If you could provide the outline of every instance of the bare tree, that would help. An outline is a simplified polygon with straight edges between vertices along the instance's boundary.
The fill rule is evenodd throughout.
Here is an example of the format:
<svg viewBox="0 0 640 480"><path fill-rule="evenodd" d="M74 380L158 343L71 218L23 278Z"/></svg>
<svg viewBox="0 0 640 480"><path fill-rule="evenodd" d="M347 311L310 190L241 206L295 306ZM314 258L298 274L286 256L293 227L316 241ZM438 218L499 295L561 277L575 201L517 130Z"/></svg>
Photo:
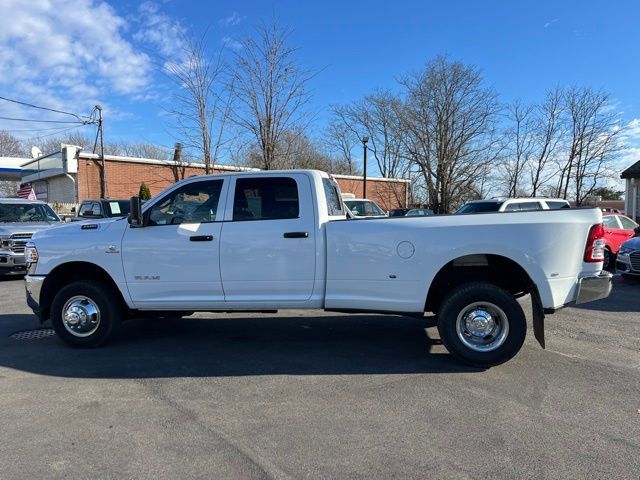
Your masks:
<svg viewBox="0 0 640 480"><path fill-rule="evenodd" d="M505 192L509 197L526 196L524 172L528 169L531 160L534 153L535 143L534 120L534 107L530 105L525 105L518 99L507 106L506 113L510 126L505 133L505 143L502 154L505 158L502 164L503 181L505 185Z"/></svg>
<svg viewBox="0 0 640 480"><path fill-rule="evenodd" d="M623 126L617 113L612 106L609 94L602 91L597 91L587 87L572 87L565 92L564 98L568 120L569 132L568 150L566 160L561 166L558 186L558 190L564 198L568 198L571 187L577 205L582 205L598 184L606 170L607 166L614 160L623 147L620 134L623 130Z"/></svg>
<svg viewBox="0 0 640 480"><path fill-rule="evenodd" d="M405 142L403 138L404 130L401 125L402 103L400 99L387 90L379 90L361 100L348 105L333 107L334 121L341 125L344 132L349 132L351 137L359 140L364 136L370 138L366 146L376 161L381 175L385 177L405 177L408 170L409 163L403 153L403 146Z"/></svg>
<svg viewBox="0 0 640 480"><path fill-rule="evenodd" d="M321 143L312 139L304 133L294 129L283 132L275 149L274 163L271 168L278 169L292 169L296 168L320 170L337 174L353 174L352 166L342 158L333 156L325 151ZM264 164L259 145L255 144L248 151L244 165L259 168Z"/></svg>
<svg viewBox="0 0 640 480"><path fill-rule="evenodd" d="M536 107L534 126L534 152L529 171L531 185L531 196L537 196L542 188L558 172L554 171L550 172L548 167L552 159L558 151L565 133L562 118L564 110L563 95L562 88L557 87L547 91L544 101Z"/></svg>
<svg viewBox="0 0 640 480"><path fill-rule="evenodd" d="M7 157L25 157L25 150L21 142L14 136L10 133L5 131L0 131L0 157L4 156ZM19 182L14 181L4 180L0 182L0 197L10 197L15 196Z"/></svg>
<svg viewBox="0 0 640 480"><path fill-rule="evenodd" d="M264 25L257 28L255 38L248 38L242 41L242 48L236 53L233 77L235 97L240 107L232 117L236 124L251 135L257 143L262 157L262 168L271 169L276 163L277 147L286 131L303 131L309 119L303 110L311 97L306 85L314 74L309 70L301 67L295 59L296 49L288 45L290 29L281 27L277 21L273 21L269 26Z"/></svg>
<svg viewBox="0 0 640 480"><path fill-rule="evenodd" d="M210 173L212 166L216 163L221 147L224 143L225 128L231 111L233 97L231 87L224 77L226 66L221 51L213 57L209 55L206 34L196 40L185 40L181 59L167 62L166 67L170 76L180 90L173 97L175 107L169 111L176 121L176 128L187 146L202 155L206 173Z"/></svg>
<svg viewBox="0 0 640 480"><path fill-rule="evenodd" d="M351 175L359 174L360 170L355 163L353 152L355 147L361 145L360 139L351 129L345 128L344 122L338 118L333 118L327 127L324 134L324 143L330 152L337 152L337 156L341 163L346 167L344 173Z"/></svg>
<svg viewBox="0 0 640 480"><path fill-rule="evenodd" d="M0 156L11 157L24 157L26 153L23 143L16 137L10 133L6 131L0 130Z"/></svg>
<svg viewBox="0 0 640 480"><path fill-rule="evenodd" d="M475 183L495 160L497 143L496 122L500 108L495 91L485 86L480 72L475 66L449 61L446 57L439 56L427 65L423 71L405 77L399 82L405 87L407 95L402 124L406 132L405 151L412 163L419 166L428 194L429 205L436 212L445 213L476 193Z"/></svg>

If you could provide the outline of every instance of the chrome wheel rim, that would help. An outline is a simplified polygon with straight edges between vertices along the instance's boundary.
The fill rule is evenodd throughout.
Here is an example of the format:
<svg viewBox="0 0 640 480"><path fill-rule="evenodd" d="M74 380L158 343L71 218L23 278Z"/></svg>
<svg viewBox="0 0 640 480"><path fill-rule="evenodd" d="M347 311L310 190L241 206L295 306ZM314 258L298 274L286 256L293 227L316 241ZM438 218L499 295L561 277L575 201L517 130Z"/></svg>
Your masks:
<svg viewBox="0 0 640 480"><path fill-rule="evenodd" d="M463 344L474 351L483 352L487 352L495 350L504 344L509 332L509 326L508 319L504 311L494 304L487 302L474 302L461 310L456 321L456 331L459 338Z"/></svg>
<svg viewBox="0 0 640 480"><path fill-rule="evenodd" d="M77 337L86 337L91 335L98 329L101 317L100 311L96 303L91 299L85 296L79 295L71 298L65 303L62 312L63 325L68 332Z"/></svg>

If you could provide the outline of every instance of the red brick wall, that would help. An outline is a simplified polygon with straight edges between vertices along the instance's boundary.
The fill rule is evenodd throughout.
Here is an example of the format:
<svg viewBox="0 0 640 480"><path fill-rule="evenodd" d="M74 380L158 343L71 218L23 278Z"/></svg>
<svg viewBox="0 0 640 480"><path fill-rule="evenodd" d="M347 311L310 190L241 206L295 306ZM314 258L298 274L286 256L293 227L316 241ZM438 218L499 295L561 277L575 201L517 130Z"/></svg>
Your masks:
<svg viewBox="0 0 640 480"><path fill-rule="evenodd" d="M125 162L110 160L106 160L105 164L107 189L109 198L126 199L139 193L140 184L143 182L149 187L152 197L176 181L171 166ZM99 169L93 160L80 158L78 169L78 202L88 198L100 198L100 192ZM184 178L205 173L204 169L196 167L185 167ZM182 179L181 172L177 178Z"/></svg>
<svg viewBox="0 0 640 480"><path fill-rule="evenodd" d="M107 189L109 198L125 199L138 194L141 182L145 183L149 188L152 195L156 195L165 188L175 182L174 172L170 166L106 160L105 164ZM402 182L377 181L368 177L367 184L367 197L380 205L383 209L387 210L405 205L407 184ZM80 157L78 164L78 201L81 202L86 199L100 198L99 169L93 160ZM352 193L361 199L363 184L363 180L336 178L343 193ZM197 167L186 167L184 177L204 174L204 169Z"/></svg>
<svg viewBox="0 0 640 480"><path fill-rule="evenodd" d="M404 182L394 182L375 180L367 177L367 193L366 198L374 201L385 210L389 210L395 208L404 207L406 202L408 184ZM363 198L363 181L359 179L343 178L336 178L342 193L350 193L354 194L356 198Z"/></svg>

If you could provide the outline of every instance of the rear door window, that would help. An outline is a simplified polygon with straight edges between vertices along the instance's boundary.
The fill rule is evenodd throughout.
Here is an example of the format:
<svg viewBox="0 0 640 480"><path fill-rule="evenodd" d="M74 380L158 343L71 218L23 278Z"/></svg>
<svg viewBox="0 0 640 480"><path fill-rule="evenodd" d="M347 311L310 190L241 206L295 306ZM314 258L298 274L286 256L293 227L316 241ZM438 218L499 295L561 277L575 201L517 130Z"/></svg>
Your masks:
<svg viewBox="0 0 640 480"><path fill-rule="evenodd" d="M542 206L541 206L540 202L534 201L536 202L523 202L519 203L520 209L520 211L529 211L542 210Z"/></svg>
<svg viewBox="0 0 640 480"><path fill-rule="evenodd" d="M620 227L616 218L616 216L610 215L603 217L603 223L606 228L615 229L620 229Z"/></svg>
<svg viewBox="0 0 640 480"><path fill-rule="evenodd" d="M638 225L630 219L624 216L618 216L618 220L619 220L622 226L622 229L627 230L634 230Z"/></svg>
<svg viewBox="0 0 640 480"><path fill-rule="evenodd" d="M563 201L551 201L547 200L546 202L550 210L551 209L559 209L570 208L570 206L567 202Z"/></svg>
<svg viewBox="0 0 640 480"><path fill-rule="evenodd" d="M264 177L260 178L237 178L234 196L233 221L262 220L290 219L299 217L299 198L297 185L295 179L290 177Z"/></svg>

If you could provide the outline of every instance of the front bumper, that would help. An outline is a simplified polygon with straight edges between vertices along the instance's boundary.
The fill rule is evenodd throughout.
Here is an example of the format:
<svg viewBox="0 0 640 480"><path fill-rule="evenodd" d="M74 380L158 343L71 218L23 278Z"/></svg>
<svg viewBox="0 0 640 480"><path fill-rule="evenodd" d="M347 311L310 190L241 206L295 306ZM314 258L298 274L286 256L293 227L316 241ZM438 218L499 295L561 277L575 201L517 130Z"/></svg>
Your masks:
<svg viewBox="0 0 640 480"><path fill-rule="evenodd" d="M25 257L23 253L15 253L11 251L6 251L2 250L4 251L0 251L0 274L7 273L25 273L27 267L25 261Z"/></svg>
<svg viewBox="0 0 640 480"><path fill-rule="evenodd" d="M41 290L46 276L28 275L24 277L27 304L40 319L41 313Z"/></svg>
<svg viewBox="0 0 640 480"><path fill-rule="evenodd" d="M607 272L603 271L598 274L584 277L579 280L575 303L580 304L602 299L608 297L612 288L612 281L613 275Z"/></svg>
<svg viewBox="0 0 640 480"><path fill-rule="evenodd" d="M634 251L625 255L619 254L616 259L616 269L617 273L629 275L636 275L640 276L640 251Z"/></svg>

